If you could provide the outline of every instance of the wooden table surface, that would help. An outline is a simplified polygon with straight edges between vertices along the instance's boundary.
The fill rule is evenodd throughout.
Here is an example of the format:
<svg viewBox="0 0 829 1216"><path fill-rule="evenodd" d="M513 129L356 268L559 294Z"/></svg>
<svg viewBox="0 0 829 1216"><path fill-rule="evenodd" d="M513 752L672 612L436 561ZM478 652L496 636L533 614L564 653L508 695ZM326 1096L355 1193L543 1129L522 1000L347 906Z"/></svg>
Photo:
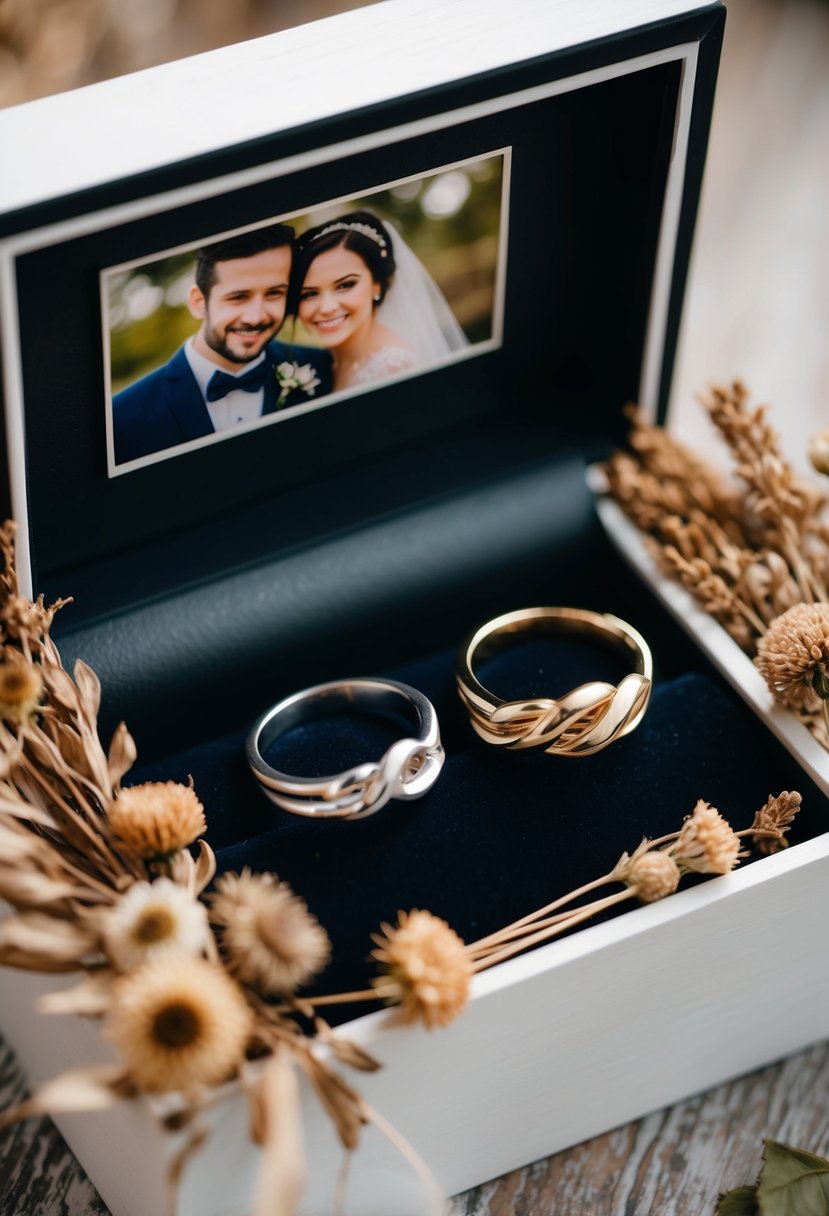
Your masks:
<svg viewBox="0 0 829 1216"><path fill-rule="evenodd" d="M731 0L724 58L677 375L673 413L685 438L706 444L708 434L693 403L693 393L710 380L742 374L763 399L770 399L780 408L774 417L796 459L812 430L829 426L829 234L829 5L818 0ZM454 1216L708 1216L720 1191L755 1180L765 1136L829 1156L829 1046L825 1043L478 1188L454 1200ZM106 1208L51 1123L41 1118L0 1136L0 1216L105 1216ZM0 1109L20 1099L25 1084L12 1054L0 1039ZM694 1043L677 1043L677 1051L694 1052Z"/></svg>

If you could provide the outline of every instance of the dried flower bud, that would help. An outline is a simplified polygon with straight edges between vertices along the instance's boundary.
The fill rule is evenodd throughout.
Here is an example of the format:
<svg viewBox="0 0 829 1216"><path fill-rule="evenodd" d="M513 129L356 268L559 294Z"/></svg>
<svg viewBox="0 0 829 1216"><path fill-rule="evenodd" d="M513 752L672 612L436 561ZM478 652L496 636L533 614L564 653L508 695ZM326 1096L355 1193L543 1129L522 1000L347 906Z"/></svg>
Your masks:
<svg viewBox="0 0 829 1216"><path fill-rule="evenodd" d="M784 791L776 797L770 797L765 805L757 812L751 829L754 833L754 844L758 851L765 854L773 854L787 847L788 843L784 837L801 805L801 794L795 791Z"/></svg>
<svg viewBox="0 0 829 1216"><path fill-rule="evenodd" d="M681 875L679 867L669 854L660 850L651 850L634 857L627 870L625 880L628 885L634 889L638 899L645 903L655 902L666 897L676 891Z"/></svg>
<svg viewBox="0 0 829 1216"><path fill-rule="evenodd" d="M164 858L189 845L206 831L204 808L192 788L173 782L160 783L146 783L122 789L114 800L109 810L109 825L124 849L144 859Z"/></svg>
<svg viewBox="0 0 829 1216"><path fill-rule="evenodd" d="M464 1009L468 999L472 968L462 940L446 922L426 911L414 910L409 913L399 912L397 926L382 925L382 935L372 935L377 947L371 955L380 965L385 975L372 982L379 988L392 991L390 1003L400 1003L406 1022L422 1021L427 1029L450 1024Z"/></svg>
<svg viewBox="0 0 829 1216"><path fill-rule="evenodd" d="M114 983L108 1034L125 1063L132 1079L143 1089L152 1092L178 1091L199 1085L217 1084L229 1078L242 1061L251 1027L251 1017L242 992L220 967L197 958L170 956L148 963Z"/></svg>
<svg viewBox="0 0 829 1216"><path fill-rule="evenodd" d="M824 430L812 436L809 443L808 453L810 461L817 472L829 475L829 430Z"/></svg>
<svg viewBox="0 0 829 1216"><path fill-rule="evenodd" d="M773 695L784 704L795 707L805 706L810 709L817 709L821 700L829 699L829 604L822 603L808 604L800 603L791 608L773 621L758 643L755 662Z"/></svg>
<svg viewBox="0 0 829 1216"><path fill-rule="evenodd" d="M43 687L41 673L35 665L21 660L0 663L0 717L7 721L18 724L25 724L29 722L39 703Z"/></svg>
<svg viewBox="0 0 829 1216"><path fill-rule="evenodd" d="M217 892L212 898L211 916L215 924L223 926L222 941L228 968L241 982L249 984L268 994L289 994L307 983L324 967L330 956L330 944L326 933L287 884L279 882L273 874L253 875L246 869L241 875L225 874L216 884Z"/></svg>
<svg viewBox="0 0 829 1216"><path fill-rule="evenodd" d="M699 799L692 814L686 818L677 841L671 850L671 855L681 870L701 873L728 874L737 864L740 851L740 841L727 822L713 806Z"/></svg>

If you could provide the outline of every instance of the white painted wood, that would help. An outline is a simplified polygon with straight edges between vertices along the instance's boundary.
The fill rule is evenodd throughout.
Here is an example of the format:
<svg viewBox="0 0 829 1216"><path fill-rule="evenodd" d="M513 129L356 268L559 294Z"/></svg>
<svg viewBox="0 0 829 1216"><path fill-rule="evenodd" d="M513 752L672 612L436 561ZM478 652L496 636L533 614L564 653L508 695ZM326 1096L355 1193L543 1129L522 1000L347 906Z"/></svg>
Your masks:
<svg viewBox="0 0 829 1216"><path fill-rule="evenodd" d="M451 1029L432 1033L396 1025L394 1013L369 1014L342 1031L377 1055L385 1067L378 1074L355 1078L364 1097L398 1128L431 1166L448 1195L592 1136L819 1040L829 1024L829 973L819 965L829 913L829 834L649 906L642 907L495 968L477 979L471 1007ZM176 1141L160 1139L143 1100L103 1114L57 1120L114 1216L158 1216L165 1163ZM227 1103L217 1108L211 1145L185 1174L179 1216L247 1216L258 1157L248 1138L243 1099L229 1086ZM3 973L2 1028L34 1078L100 1057L103 1045L95 1028L75 1019L44 1019L31 1014L33 995L54 986L54 981ZM409 1168L377 1133L369 1130L353 1163L346 1216L424 1216L427 1211ZM306 1091L303 1102L310 1178L301 1216L328 1214L342 1155L316 1098Z"/></svg>
<svg viewBox="0 0 829 1216"><path fill-rule="evenodd" d="M260 137L421 90L701 7L695 0L512 0L507 17L501 0L390 0L260 39L231 46L0 112L0 159L16 171L2 175L0 210L11 210Z"/></svg>

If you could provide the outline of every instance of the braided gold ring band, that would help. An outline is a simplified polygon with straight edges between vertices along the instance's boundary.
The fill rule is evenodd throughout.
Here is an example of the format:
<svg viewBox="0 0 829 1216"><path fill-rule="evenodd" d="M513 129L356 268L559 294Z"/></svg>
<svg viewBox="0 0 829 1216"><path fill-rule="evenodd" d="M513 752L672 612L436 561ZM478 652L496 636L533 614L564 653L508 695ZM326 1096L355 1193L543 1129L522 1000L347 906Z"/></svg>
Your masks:
<svg viewBox="0 0 829 1216"><path fill-rule="evenodd" d="M638 631L616 616L572 608L538 607L506 613L487 622L469 636L459 649L457 665L457 688L476 732L488 743L513 749L543 747L549 755L590 756L635 729L646 712L652 685L652 658L648 645ZM599 680L587 682L559 697L542 697L524 701L504 701L485 688L475 674L475 667L519 635L546 633L593 635L620 646L632 658L634 671L615 685Z"/></svg>

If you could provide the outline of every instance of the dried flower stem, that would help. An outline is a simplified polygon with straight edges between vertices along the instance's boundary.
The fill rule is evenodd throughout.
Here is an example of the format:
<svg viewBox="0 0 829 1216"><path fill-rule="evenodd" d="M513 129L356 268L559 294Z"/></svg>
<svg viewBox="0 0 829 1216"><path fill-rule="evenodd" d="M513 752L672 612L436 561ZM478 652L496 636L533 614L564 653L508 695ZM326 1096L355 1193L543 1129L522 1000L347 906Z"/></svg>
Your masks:
<svg viewBox="0 0 829 1216"><path fill-rule="evenodd" d="M577 911L564 920L536 933L531 934L495 953L473 962L473 971L479 972L505 960L531 947L542 943L562 932L588 919L599 912L634 897L636 893L631 887L588 905L582 912Z"/></svg>

